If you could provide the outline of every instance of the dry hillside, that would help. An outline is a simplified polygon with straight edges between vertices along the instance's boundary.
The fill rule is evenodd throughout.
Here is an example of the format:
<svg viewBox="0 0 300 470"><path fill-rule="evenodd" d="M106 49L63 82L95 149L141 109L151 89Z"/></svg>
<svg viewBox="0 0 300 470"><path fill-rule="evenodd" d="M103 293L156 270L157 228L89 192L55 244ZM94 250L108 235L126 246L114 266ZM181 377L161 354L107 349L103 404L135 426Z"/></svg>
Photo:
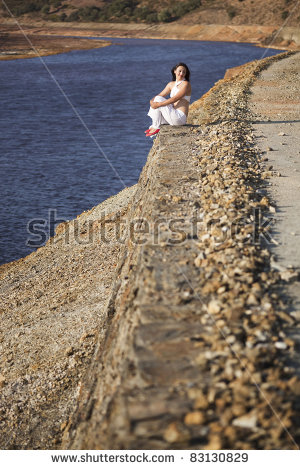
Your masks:
<svg viewBox="0 0 300 470"><path fill-rule="evenodd" d="M176 21L185 24L228 24L239 25L244 24L255 25L281 25L285 23L289 26L300 26L300 2L296 0L185 0L164 0L160 1L138 0L5 0L13 15L26 17L26 19L37 20L84 22L113 22L168 23ZM9 16L3 5L2 16Z"/></svg>

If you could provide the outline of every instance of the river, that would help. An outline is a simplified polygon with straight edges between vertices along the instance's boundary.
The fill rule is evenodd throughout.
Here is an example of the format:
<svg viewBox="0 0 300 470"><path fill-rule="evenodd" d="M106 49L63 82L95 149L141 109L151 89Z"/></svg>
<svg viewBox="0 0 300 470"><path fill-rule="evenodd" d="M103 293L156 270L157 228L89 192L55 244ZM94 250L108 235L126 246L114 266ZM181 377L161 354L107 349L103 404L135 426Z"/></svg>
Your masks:
<svg viewBox="0 0 300 470"><path fill-rule="evenodd" d="M152 141L145 138L144 131L149 125L147 114L150 98L161 91L171 78L170 68L180 61L187 63L191 71L192 102L211 88L218 79L223 78L226 69L263 57L264 49L248 44L169 40L126 39L106 38L112 41L112 46L86 51L75 51L48 57L20 60L0 61L1 134L0 139L1 190L0 221L0 264L28 255L34 248L28 245L30 220L46 224L51 213L52 220L69 220L128 186L135 184L146 161ZM280 51L269 49L266 56L276 54ZM53 233L54 226L49 223L49 236Z"/></svg>

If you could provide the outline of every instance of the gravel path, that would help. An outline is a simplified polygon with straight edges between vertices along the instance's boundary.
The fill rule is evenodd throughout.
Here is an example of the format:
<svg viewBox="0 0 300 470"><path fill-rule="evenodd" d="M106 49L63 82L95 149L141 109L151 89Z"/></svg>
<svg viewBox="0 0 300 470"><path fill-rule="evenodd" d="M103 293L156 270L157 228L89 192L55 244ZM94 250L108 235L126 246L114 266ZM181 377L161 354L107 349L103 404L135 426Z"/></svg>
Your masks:
<svg viewBox="0 0 300 470"><path fill-rule="evenodd" d="M273 266L281 272L283 276L288 276L288 268L294 268L299 274L300 266L300 200L298 196L300 187L300 84L299 80L300 68L300 54L298 53L281 61L273 63L268 69L262 72L259 78L252 87L252 97L250 103L254 118L254 129L258 147L264 154L265 165L267 170L272 170L273 174L268 181L266 189L268 197L273 201L274 212L269 215L275 220L272 232L273 239L269 247L273 255ZM300 283L296 280L286 287L287 294L293 298L290 308L300 310ZM295 279L298 275L291 272L291 276Z"/></svg>

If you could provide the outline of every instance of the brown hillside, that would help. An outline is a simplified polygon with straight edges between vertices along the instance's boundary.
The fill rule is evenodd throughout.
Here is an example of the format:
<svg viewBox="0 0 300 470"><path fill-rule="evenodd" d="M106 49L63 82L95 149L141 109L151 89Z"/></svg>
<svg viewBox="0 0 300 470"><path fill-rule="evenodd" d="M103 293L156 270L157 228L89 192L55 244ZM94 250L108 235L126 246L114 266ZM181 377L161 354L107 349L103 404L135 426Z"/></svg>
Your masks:
<svg viewBox="0 0 300 470"><path fill-rule="evenodd" d="M258 25L273 25L280 26L284 23L289 26L300 26L300 1L294 0L199 0L201 6L194 9L180 18L174 14L174 8L186 4L188 0L168 0L156 1L144 0L140 1L129 0L129 3L125 0L60 0L31 0L31 4L42 5L49 5L50 9L48 13L40 11L36 11L22 15L29 19L39 19L48 20L53 19L53 15L59 16L64 13L67 16L85 7L96 7L100 9L110 4L117 4L122 6L125 2L134 6L135 10L130 13L128 11L120 15L116 14L111 16L107 21L126 21L151 22L151 18L144 20L135 15L135 11L140 11L141 8L148 8L150 11L160 13L158 16L158 23L162 17L161 13L166 11L171 12L171 22L175 21L184 24L199 24ZM7 0L8 7L15 11L14 8L21 3L24 5L28 1L22 2L18 0ZM170 18L165 17L164 22L169 22ZM0 10L0 15L6 14Z"/></svg>
<svg viewBox="0 0 300 470"><path fill-rule="evenodd" d="M179 22L189 24L229 24L238 25L247 24L251 25L255 24L260 25L282 25L285 21L288 26L300 26L300 2L293 0L221 0L203 0L201 8L184 16Z"/></svg>
<svg viewBox="0 0 300 470"><path fill-rule="evenodd" d="M74 36L151 38L180 39L207 41L221 41L246 42L286 49L300 49L300 1L292 0L171 0L164 0L157 2L131 0L5 0L22 26L22 30L30 35L34 35L34 43L40 54L45 55L59 52L54 41L47 40L51 35L70 36L65 38L63 48L76 49L96 46L91 42L72 42ZM33 51L24 37L20 43L21 30L9 13L0 9L0 59L4 60L24 56L32 57ZM20 11L29 5L34 5L35 11L21 15ZM189 13L178 15L188 9Z"/></svg>

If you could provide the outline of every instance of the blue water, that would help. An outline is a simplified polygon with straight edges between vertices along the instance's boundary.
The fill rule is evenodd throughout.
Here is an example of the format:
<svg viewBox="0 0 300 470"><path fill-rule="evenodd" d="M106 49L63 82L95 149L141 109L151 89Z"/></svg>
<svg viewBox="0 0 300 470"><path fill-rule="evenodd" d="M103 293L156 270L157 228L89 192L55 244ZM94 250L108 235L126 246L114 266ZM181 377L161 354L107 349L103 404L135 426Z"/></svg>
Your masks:
<svg viewBox="0 0 300 470"><path fill-rule="evenodd" d="M150 124L147 115L150 98L161 91L171 78L170 69L179 61L187 62L191 71L192 101L197 99L219 79L223 77L226 69L261 57L264 50L248 44L219 43L190 41L126 39L111 39L113 46L87 51L79 51L47 57L22 60L0 61L0 122L1 126L0 145L1 187L0 224L0 264L25 256L33 250L33 238L39 243L42 237L34 236L28 230L29 222L38 219L50 236L54 229L49 220L49 212L57 219L68 220L98 204L108 197L137 182L152 143L145 138L143 130ZM267 55L278 54L277 50L269 50Z"/></svg>

